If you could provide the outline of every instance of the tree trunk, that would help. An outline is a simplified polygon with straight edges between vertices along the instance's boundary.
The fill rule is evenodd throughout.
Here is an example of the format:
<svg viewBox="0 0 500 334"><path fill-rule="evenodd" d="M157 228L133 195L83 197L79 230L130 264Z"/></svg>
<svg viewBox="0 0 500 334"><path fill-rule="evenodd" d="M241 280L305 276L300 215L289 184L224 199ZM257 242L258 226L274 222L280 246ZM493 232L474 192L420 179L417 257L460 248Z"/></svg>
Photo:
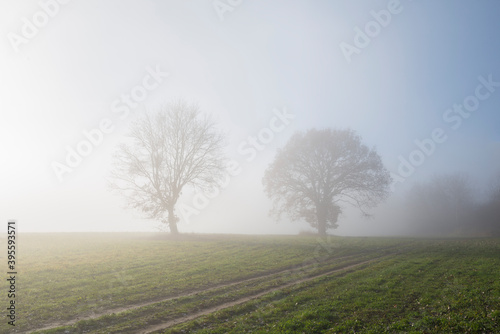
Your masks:
<svg viewBox="0 0 500 334"><path fill-rule="evenodd" d="M327 219L326 205L321 204L317 206L317 221L318 233L323 236L326 235L326 217Z"/></svg>
<svg viewBox="0 0 500 334"><path fill-rule="evenodd" d="M169 226L171 234L176 235L178 235L177 222L175 221L170 221L170 218L169 221Z"/></svg>
<svg viewBox="0 0 500 334"><path fill-rule="evenodd" d="M318 231L319 235L325 236L326 234L326 222L318 222Z"/></svg>
<svg viewBox="0 0 500 334"><path fill-rule="evenodd" d="M177 223L178 219L175 215L174 212L174 208L172 207L168 209L168 223L171 234L176 235L178 235Z"/></svg>

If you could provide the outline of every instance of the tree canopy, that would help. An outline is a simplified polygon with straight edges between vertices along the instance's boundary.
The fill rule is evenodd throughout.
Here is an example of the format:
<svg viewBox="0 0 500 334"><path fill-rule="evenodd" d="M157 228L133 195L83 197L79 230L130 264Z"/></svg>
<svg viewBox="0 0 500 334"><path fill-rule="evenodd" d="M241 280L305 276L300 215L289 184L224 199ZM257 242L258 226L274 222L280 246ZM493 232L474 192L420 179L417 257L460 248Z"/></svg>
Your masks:
<svg viewBox="0 0 500 334"><path fill-rule="evenodd" d="M178 219L175 213L175 206L185 186L191 186L203 189L213 187L223 175L224 167L223 149L224 145L224 136L216 127L209 117L203 117L198 107L182 100L168 105L153 115L146 114L132 125L129 135L130 143L124 143L119 146L114 155L114 169L111 176L111 186L122 194L127 200L128 206L142 211L147 218L156 219L168 225L171 233L178 234L177 224Z"/></svg>
<svg viewBox="0 0 500 334"><path fill-rule="evenodd" d="M342 211L342 205L346 203L352 204L366 214L365 209L372 207L388 195L388 187L391 181L390 175L383 165L380 157L374 149L370 149L361 142L361 138L352 130L325 129L321 130L312 129L306 132L298 132L294 134L284 148L278 151L274 160L265 173L263 180L266 193L273 201L274 206L272 212L278 219L284 212L293 220L304 220L317 229L320 234L326 234L327 228L336 228L339 215Z"/></svg>

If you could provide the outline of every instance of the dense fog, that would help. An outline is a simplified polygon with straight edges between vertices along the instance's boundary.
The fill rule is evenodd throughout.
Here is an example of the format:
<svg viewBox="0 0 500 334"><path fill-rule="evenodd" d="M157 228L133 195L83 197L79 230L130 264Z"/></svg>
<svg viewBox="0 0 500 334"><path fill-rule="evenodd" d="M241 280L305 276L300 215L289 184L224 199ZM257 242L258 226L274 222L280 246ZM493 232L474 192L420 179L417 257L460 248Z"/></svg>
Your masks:
<svg viewBox="0 0 500 334"><path fill-rule="evenodd" d="M220 185L206 192L186 185L176 205L180 233L296 234L317 231L304 220L292 221L285 215L278 220L268 214L273 205L263 186L264 173L295 132L313 129L352 129L361 139L362 144L376 152L392 178L387 196L364 213L349 203L342 203L337 228L327 232L339 235L487 236L499 233L500 181L500 78L499 4L495 1L472 2L468 1L283 1L64 1L48 0L3 3L0 7L1 51L0 138L0 203L1 220L16 219L21 232L123 231L169 231L159 220L146 219L140 211L124 207L124 198L108 189L114 153L120 143L125 143L132 124L146 113L154 113L179 98L197 105L204 116L208 114L225 137L224 153L228 164Z"/></svg>

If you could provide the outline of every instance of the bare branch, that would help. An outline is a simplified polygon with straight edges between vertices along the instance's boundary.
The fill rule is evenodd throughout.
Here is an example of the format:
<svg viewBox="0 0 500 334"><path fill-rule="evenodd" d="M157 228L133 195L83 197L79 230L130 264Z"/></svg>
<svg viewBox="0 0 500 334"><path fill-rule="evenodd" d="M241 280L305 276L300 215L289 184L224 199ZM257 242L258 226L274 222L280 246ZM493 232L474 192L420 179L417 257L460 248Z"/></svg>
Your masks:
<svg viewBox="0 0 500 334"><path fill-rule="evenodd" d="M163 222L168 222L171 231L175 233L177 229L176 223L178 220L174 213L175 206L183 188L188 185L203 188L213 187L222 178L224 167L223 149L225 144L223 135L217 130L215 124L207 117L202 117L199 108L195 105L190 105L183 101L178 101L168 105L153 116L147 113L133 124L128 137L131 143L119 145L114 156L114 168L111 174L110 188L119 192L126 198L129 207L141 210L147 218L156 219Z"/></svg>

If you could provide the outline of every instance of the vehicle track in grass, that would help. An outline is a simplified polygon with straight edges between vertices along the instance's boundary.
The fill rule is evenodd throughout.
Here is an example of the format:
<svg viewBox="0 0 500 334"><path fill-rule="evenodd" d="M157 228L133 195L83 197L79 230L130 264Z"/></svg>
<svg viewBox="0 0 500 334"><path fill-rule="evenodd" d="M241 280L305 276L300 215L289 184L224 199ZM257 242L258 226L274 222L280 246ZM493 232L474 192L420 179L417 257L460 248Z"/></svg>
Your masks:
<svg viewBox="0 0 500 334"><path fill-rule="evenodd" d="M116 314L127 311L133 310L152 305L173 300L197 295L197 294L209 292L214 290L226 288L267 278L288 273L292 275L309 268L313 268L318 265L327 265L337 261L358 257L362 257L368 255L374 251L379 252L388 251L398 247L401 251L401 246L393 246L385 248L372 250L366 250L353 254L337 257L329 257L321 261L314 259L308 261L304 261L302 265L295 265L281 270L269 271L262 275L249 277L239 280L235 280L212 286L208 288L197 290L182 294L148 301L118 308L112 309L86 316L78 317L68 321L59 321L48 324L41 328L32 329L17 333L30 333L54 329L60 327L73 325L81 321L97 319L104 316ZM328 272L306 277L257 294L239 299L235 301L222 304L208 309L208 310L202 311L163 323L167 324L164 328L170 327L179 323L185 322L203 315L211 313L221 309L233 306L254 299L271 292L336 272L344 270L370 262L379 258L372 259ZM382 257L388 256L384 254Z"/></svg>
<svg viewBox="0 0 500 334"><path fill-rule="evenodd" d="M202 293L218 289L229 287L240 284L289 272L290 273L313 266L315 264L307 264L303 265L297 265L281 270L268 272L263 275L255 276L239 280L235 280L212 286L208 288L193 291L183 294L153 300L113 309L109 309L103 312L95 313L90 316L78 317L72 320L53 322L47 325L42 328L34 329L24 332L20 332L21 334L30 333L37 331L42 331L57 328L57 327L70 326L80 321L96 319L103 316L115 314L155 304L185 297L193 296ZM335 260L341 260L366 254L365 252L333 258L330 258L325 261L319 262L320 264Z"/></svg>
<svg viewBox="0 0 500 334"><path fill-rule="evenodd" d="M339 268L330 271L294 281L253 295L248 296L203 310L183 317L178 318L159 324L150 327L139 331L136 333L145 334L149 334L164 330L179 324L190 321L203 316L225 309L248 302L274 292L313 280L325 276L344 271L348 272L357 267L363 266L364 264L368 264L397 253L391 253L372 259L349 265Z"/></svg>

